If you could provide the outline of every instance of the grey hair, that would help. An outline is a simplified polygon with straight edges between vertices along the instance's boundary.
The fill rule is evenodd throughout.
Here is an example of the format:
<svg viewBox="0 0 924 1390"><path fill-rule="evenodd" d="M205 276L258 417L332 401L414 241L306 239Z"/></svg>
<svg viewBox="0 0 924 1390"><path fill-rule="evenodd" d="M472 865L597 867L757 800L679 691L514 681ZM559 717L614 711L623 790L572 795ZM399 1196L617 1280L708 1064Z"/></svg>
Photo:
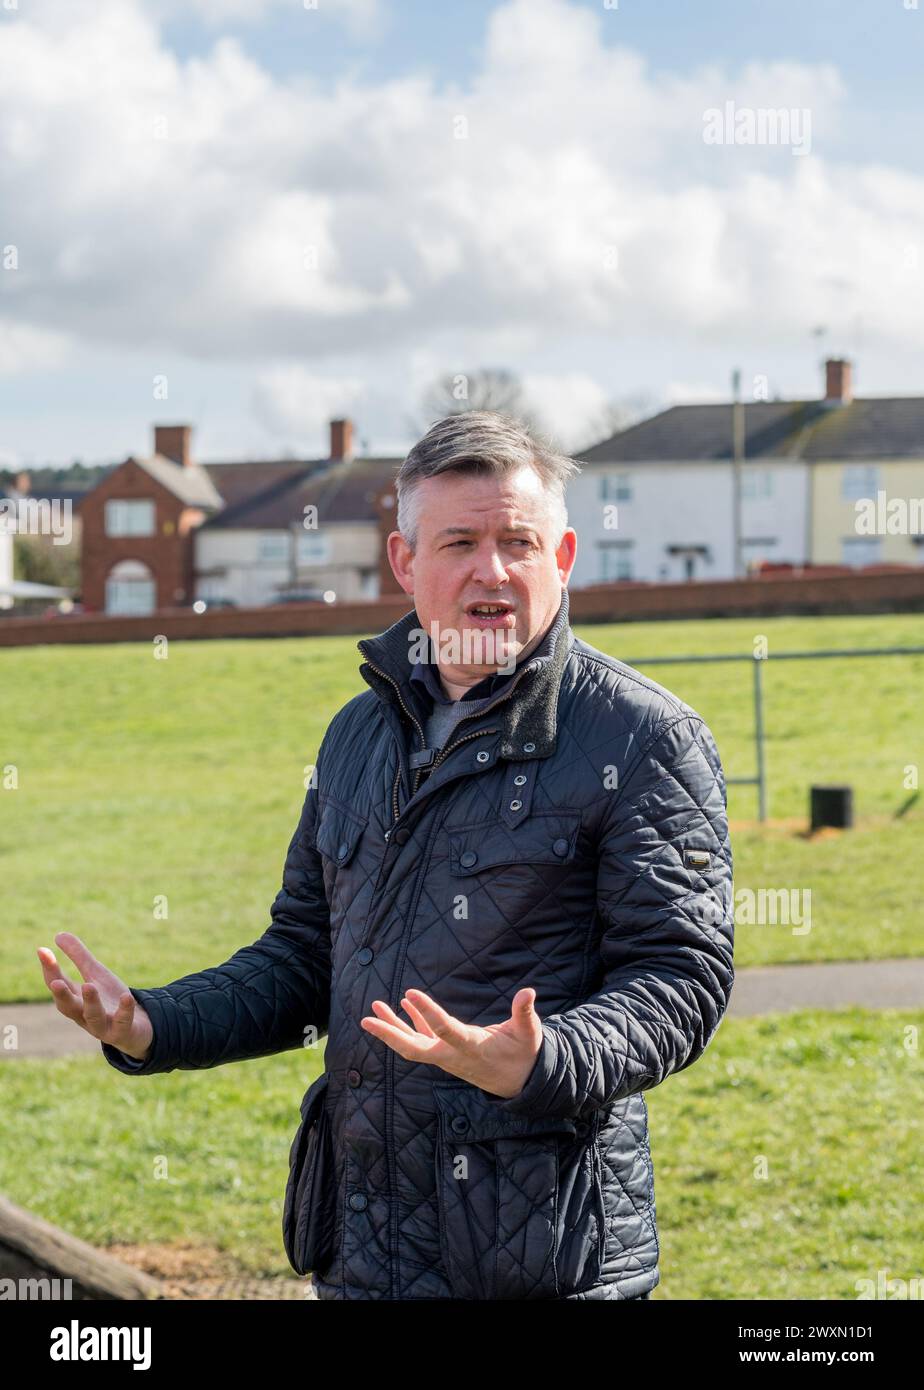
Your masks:
<svg viewBox="0 0 924 1390"><path fill-rule="evenodd" d="M581 471L575 460L556 450L551 441L541 437L518 419L494 411L478 410L451 414L437 421L413 447L399 469L395 484L397 500L397 528L412 549L416 549L418 520L415 499L418 484L425 478L451 471L503 475L527 465L533 468L549 494L549 508L557 547L568 524L564 492L570 478Z"/></svg>

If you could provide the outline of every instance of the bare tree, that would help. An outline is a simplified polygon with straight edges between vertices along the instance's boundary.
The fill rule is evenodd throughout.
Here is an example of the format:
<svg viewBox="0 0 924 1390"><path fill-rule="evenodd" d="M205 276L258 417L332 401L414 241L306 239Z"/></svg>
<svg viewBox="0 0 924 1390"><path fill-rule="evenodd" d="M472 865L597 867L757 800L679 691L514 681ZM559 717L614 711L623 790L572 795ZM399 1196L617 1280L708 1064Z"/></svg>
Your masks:
<svg viewBox="0 0 924 1390"><path fill-rule="evenodd" d="M482 368L469 372L446 373L428 388L422 399L421 419L408 419L408 428L416 437L422 435L435 421L448 415L475 410L490 410L518 419L529 427L542 429L542 421L529 403L519 378L510 370L499 368Z"/></svg>
<svg viewBox="0 0 924 1390"><path fill-rule="evenodd" d="M578 439L570 444L570 452L577 453L600 443L654 413L656 406L654 399L647 393L641 392L633 395L612 399L586 423L578 433Z"/></svg>

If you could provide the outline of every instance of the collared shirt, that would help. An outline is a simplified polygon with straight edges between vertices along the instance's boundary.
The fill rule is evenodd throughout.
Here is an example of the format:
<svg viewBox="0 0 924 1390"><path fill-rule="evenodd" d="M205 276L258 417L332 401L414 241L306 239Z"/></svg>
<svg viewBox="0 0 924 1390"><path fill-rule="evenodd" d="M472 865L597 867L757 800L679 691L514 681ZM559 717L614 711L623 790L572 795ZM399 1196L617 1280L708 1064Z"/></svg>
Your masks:
<svg viewBox="0 0 924 1390"><path fill-rule="evenodd" d="M493 672L476 684L464 698L455 700L446 694L441 685L437 665L433 660L414 663L410 678L425 710L424 729L428 747L436 753L451 740L453 730L459 721L477 714L497 697L518 674L523 666L533 658L547 655L552 631L562 614L562 604L549 623L535 649L519 659L512 672ZM428 774L428 768L421 771L421 780ZM432 654L432 640L428 648Z"/></svg>
<svg viewBox="0 0 924 1390"><path fill-rule="evenodd" d="M410 679L419 685L421 693L426 692L433 701L443 704L451 704L459 702L446 693L441 684L437 665L432 659L427 662L418 662L413 665ZM513 671L491 673L471 688L465 696L460 697L466 704L493 696L501 690L507 682L513 678L522 663L518 661Z"/></svg>

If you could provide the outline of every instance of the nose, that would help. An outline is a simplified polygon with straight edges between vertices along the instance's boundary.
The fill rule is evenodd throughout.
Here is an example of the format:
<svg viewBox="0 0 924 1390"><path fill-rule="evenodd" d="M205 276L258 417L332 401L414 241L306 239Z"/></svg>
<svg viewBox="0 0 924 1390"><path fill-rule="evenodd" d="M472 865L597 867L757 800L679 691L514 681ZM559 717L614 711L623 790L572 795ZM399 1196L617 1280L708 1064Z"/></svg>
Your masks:
<svg viewBox="0 0 924 1390"><path fill-rule="evenodd" d="M492 543L479 548L474 558L472 574L472 579L488 588L496 587L507 582L508 579L505 568L496 546Z"/></svg>

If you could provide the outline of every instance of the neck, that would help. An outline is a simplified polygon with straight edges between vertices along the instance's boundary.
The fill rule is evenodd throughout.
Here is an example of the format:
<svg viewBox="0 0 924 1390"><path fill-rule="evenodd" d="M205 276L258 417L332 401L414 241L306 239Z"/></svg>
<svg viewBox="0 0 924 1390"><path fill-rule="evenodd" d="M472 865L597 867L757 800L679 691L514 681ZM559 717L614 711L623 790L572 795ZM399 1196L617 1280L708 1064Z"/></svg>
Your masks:
<svg viewBox="0 0 924 1390"><path fill-rule="evenodd" d="M499 668L487 668L471 673L452 666L439 665L437 654L437 670L442 688L450 699L455 700L465 699L470 690L488 676L495 674ZM535 635L517 654L516 666L520 665L524 659L530 655L545 637L555 618L554 613L540 632Z"/></svg>

